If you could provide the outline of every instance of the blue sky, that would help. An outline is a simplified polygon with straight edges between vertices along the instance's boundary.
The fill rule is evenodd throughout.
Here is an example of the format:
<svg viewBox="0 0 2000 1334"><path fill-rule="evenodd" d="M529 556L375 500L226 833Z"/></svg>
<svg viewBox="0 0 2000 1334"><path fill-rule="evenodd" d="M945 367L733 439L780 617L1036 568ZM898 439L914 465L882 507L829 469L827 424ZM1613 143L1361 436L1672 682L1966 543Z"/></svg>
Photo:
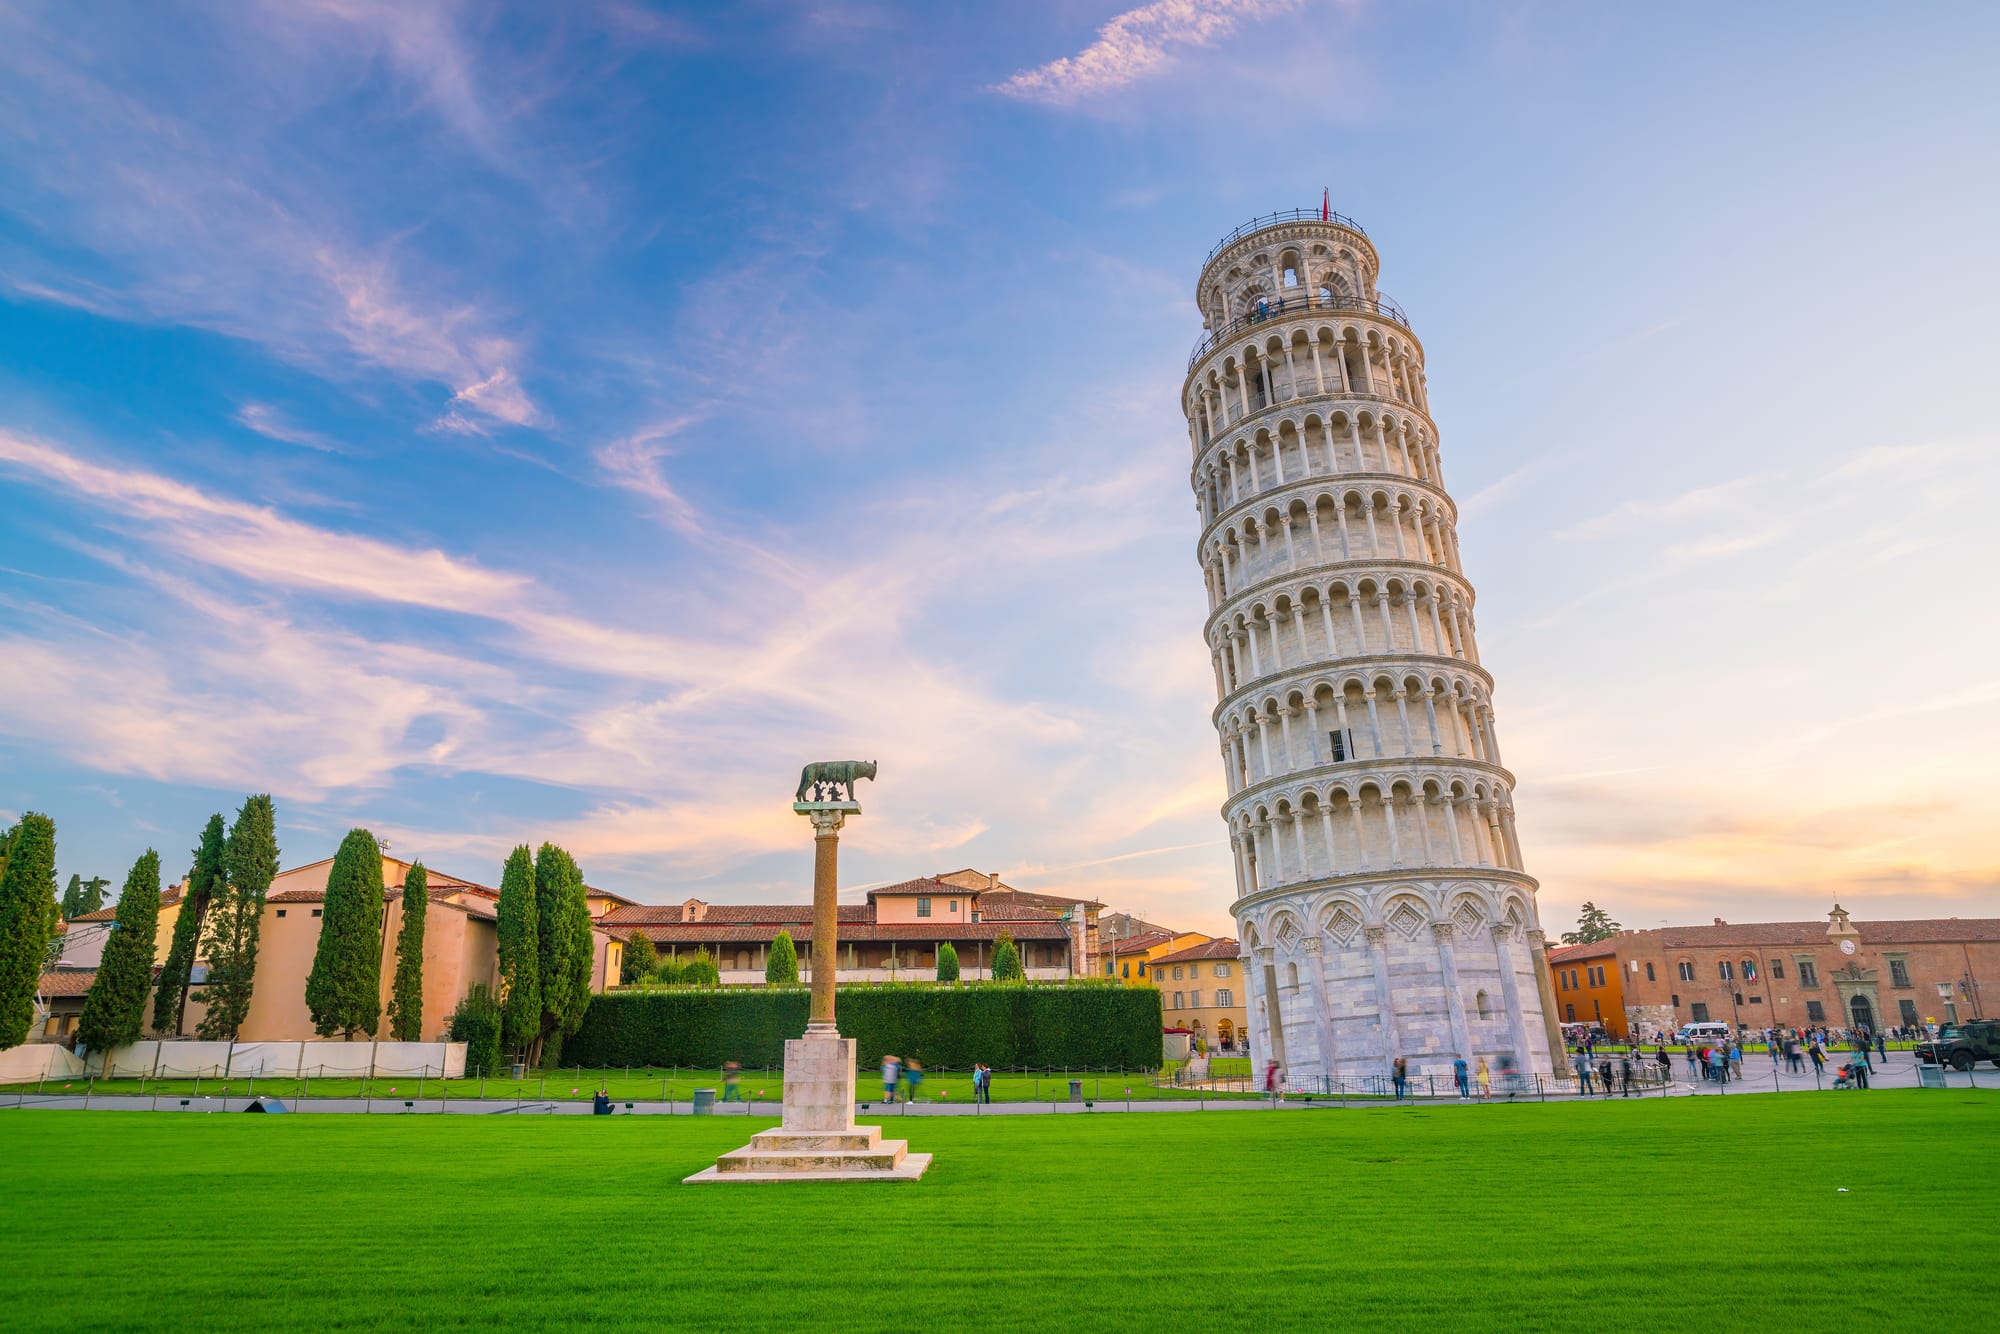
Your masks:
<svg viewBox="0 0 2000 1334"><path fill-rule="evenodd" d="M2000 707L1993 493L2000 99L1989 75L2000 16L1987 7L1450 5L1177 0L1148 5L469 5L328 1L97 8L0 2L0 809L55 815L63 869L114 878L149 843L177 870L208 812L274 792L288 864L322 857L357 822L454 873L491 880L513 842L562 840L595 882L644 899L800 900L810 879L805 830L785 804L802 759L856 755L882 764L843 850L853 886L969 865L1199 928L1226 930L1231 892L1180 389L1201 256L1251 215L1331 199L1367 227L1422 340L1523 831L1551 924L1593 897L1630 925L1726 917L1991 913Z"/></svg>

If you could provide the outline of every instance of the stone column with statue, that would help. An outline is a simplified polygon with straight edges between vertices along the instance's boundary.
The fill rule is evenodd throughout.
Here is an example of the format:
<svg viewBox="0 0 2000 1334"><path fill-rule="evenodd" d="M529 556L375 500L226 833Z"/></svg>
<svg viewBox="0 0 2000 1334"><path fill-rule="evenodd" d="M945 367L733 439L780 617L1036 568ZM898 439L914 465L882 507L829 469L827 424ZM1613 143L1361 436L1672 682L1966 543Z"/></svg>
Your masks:
<svg viewBox="0 0 2000 1334"><path fill-rule="evenodd" d="M783 1100L780 1128L755 1134L748 1146L719 1156L716 1165L685 1179L692 1182L774 1182L804 1180L916 1180L928 1170L931 1154L908 1154L906 1141L881 1139L880 1126L855 1126L857 1052L854 1039L839 1036L836 1018L838 954L838 839L847 818L862 813L853 791L856 780L875 778L877 765L872 761L815 762L804 767L792 809L810 820L814 831L814 908L810 955L810 1007L805 1034L785 1043Z"/></svg>

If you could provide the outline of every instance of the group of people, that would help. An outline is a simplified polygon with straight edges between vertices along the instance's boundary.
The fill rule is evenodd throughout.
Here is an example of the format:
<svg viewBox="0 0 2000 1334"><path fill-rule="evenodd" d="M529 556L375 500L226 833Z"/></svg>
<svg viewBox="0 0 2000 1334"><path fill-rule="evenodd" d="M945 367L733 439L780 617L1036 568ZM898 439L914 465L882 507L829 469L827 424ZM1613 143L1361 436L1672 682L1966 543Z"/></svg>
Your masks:
<svg viewBox="0 0 2000 1334"><path fill-rule="evenodd" d="M883 1089L883 1101L894 1104L900 1091L905 1102L914 1101L924 1078L922 1063L913 1058L906 1061L893 1054L885 1054L882 1059L881 1074Z"/></svg>
<svg viewBox="0 0 2000 1334"><path fill-rule="evenodd" d="M1601 1056L1596 1053L1593 1044L1587 1043L1583 1048L1573 1054L1572 1065L1578 1079L1579 1093L1586 1095L1596 1092L1605 1097L1622 1091L1623 1096L1631 1096L1643 1079L1633 1052L1623 1052L1614 1057L1608 1052ZM1663 1052L1655 1058L1661 1062L1666 1061Z"/></svg>

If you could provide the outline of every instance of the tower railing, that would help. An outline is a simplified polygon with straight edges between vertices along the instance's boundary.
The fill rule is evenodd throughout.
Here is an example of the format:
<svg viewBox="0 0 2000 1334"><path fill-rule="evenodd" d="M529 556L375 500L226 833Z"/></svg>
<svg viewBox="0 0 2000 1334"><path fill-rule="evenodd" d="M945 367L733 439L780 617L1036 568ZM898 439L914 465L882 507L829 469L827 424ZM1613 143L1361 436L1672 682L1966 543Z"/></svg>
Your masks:
<svg viewBox="0 0 2000 1334"><path fill-rule="evenodd" d="M1186 366L1189 370L1220 343L1249 328L1313 311L1326 310L1353 311L1378 315L1408 330L1410 326L1406 315L1394 302L1384 297L1372 298L1302 293L1298 296L1258 302L1257 308L1202 336L1191 353Z"/></svg>
<svg viewBox="0 0 2000 1334"><path fill-rule="evenodd" d="M1356 221L1340 213L1323 212L1319 208L1287 210L1257 217L1233 230L1214 246L1201 264L1204 270L1221 252L1250 234L1279 223L1299 221L1321 221L1339 225L1366 237L1365 229Z"/></svg>

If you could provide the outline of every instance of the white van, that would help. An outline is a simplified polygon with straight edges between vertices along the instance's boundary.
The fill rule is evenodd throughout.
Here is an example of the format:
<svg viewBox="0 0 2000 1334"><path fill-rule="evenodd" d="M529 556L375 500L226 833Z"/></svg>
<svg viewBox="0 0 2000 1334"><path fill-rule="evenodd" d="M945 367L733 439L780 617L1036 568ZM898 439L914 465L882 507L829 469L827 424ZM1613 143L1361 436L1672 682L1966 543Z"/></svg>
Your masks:
<svg viewBox="0 0 2000 1334"><path fill-rule="evenodd" d="M1725 1041L1732 1037L1731 1025L1724 1022L1700 1022L1684 1024L1676 1031L1675 1040L1682 1044Z"/></svg>

